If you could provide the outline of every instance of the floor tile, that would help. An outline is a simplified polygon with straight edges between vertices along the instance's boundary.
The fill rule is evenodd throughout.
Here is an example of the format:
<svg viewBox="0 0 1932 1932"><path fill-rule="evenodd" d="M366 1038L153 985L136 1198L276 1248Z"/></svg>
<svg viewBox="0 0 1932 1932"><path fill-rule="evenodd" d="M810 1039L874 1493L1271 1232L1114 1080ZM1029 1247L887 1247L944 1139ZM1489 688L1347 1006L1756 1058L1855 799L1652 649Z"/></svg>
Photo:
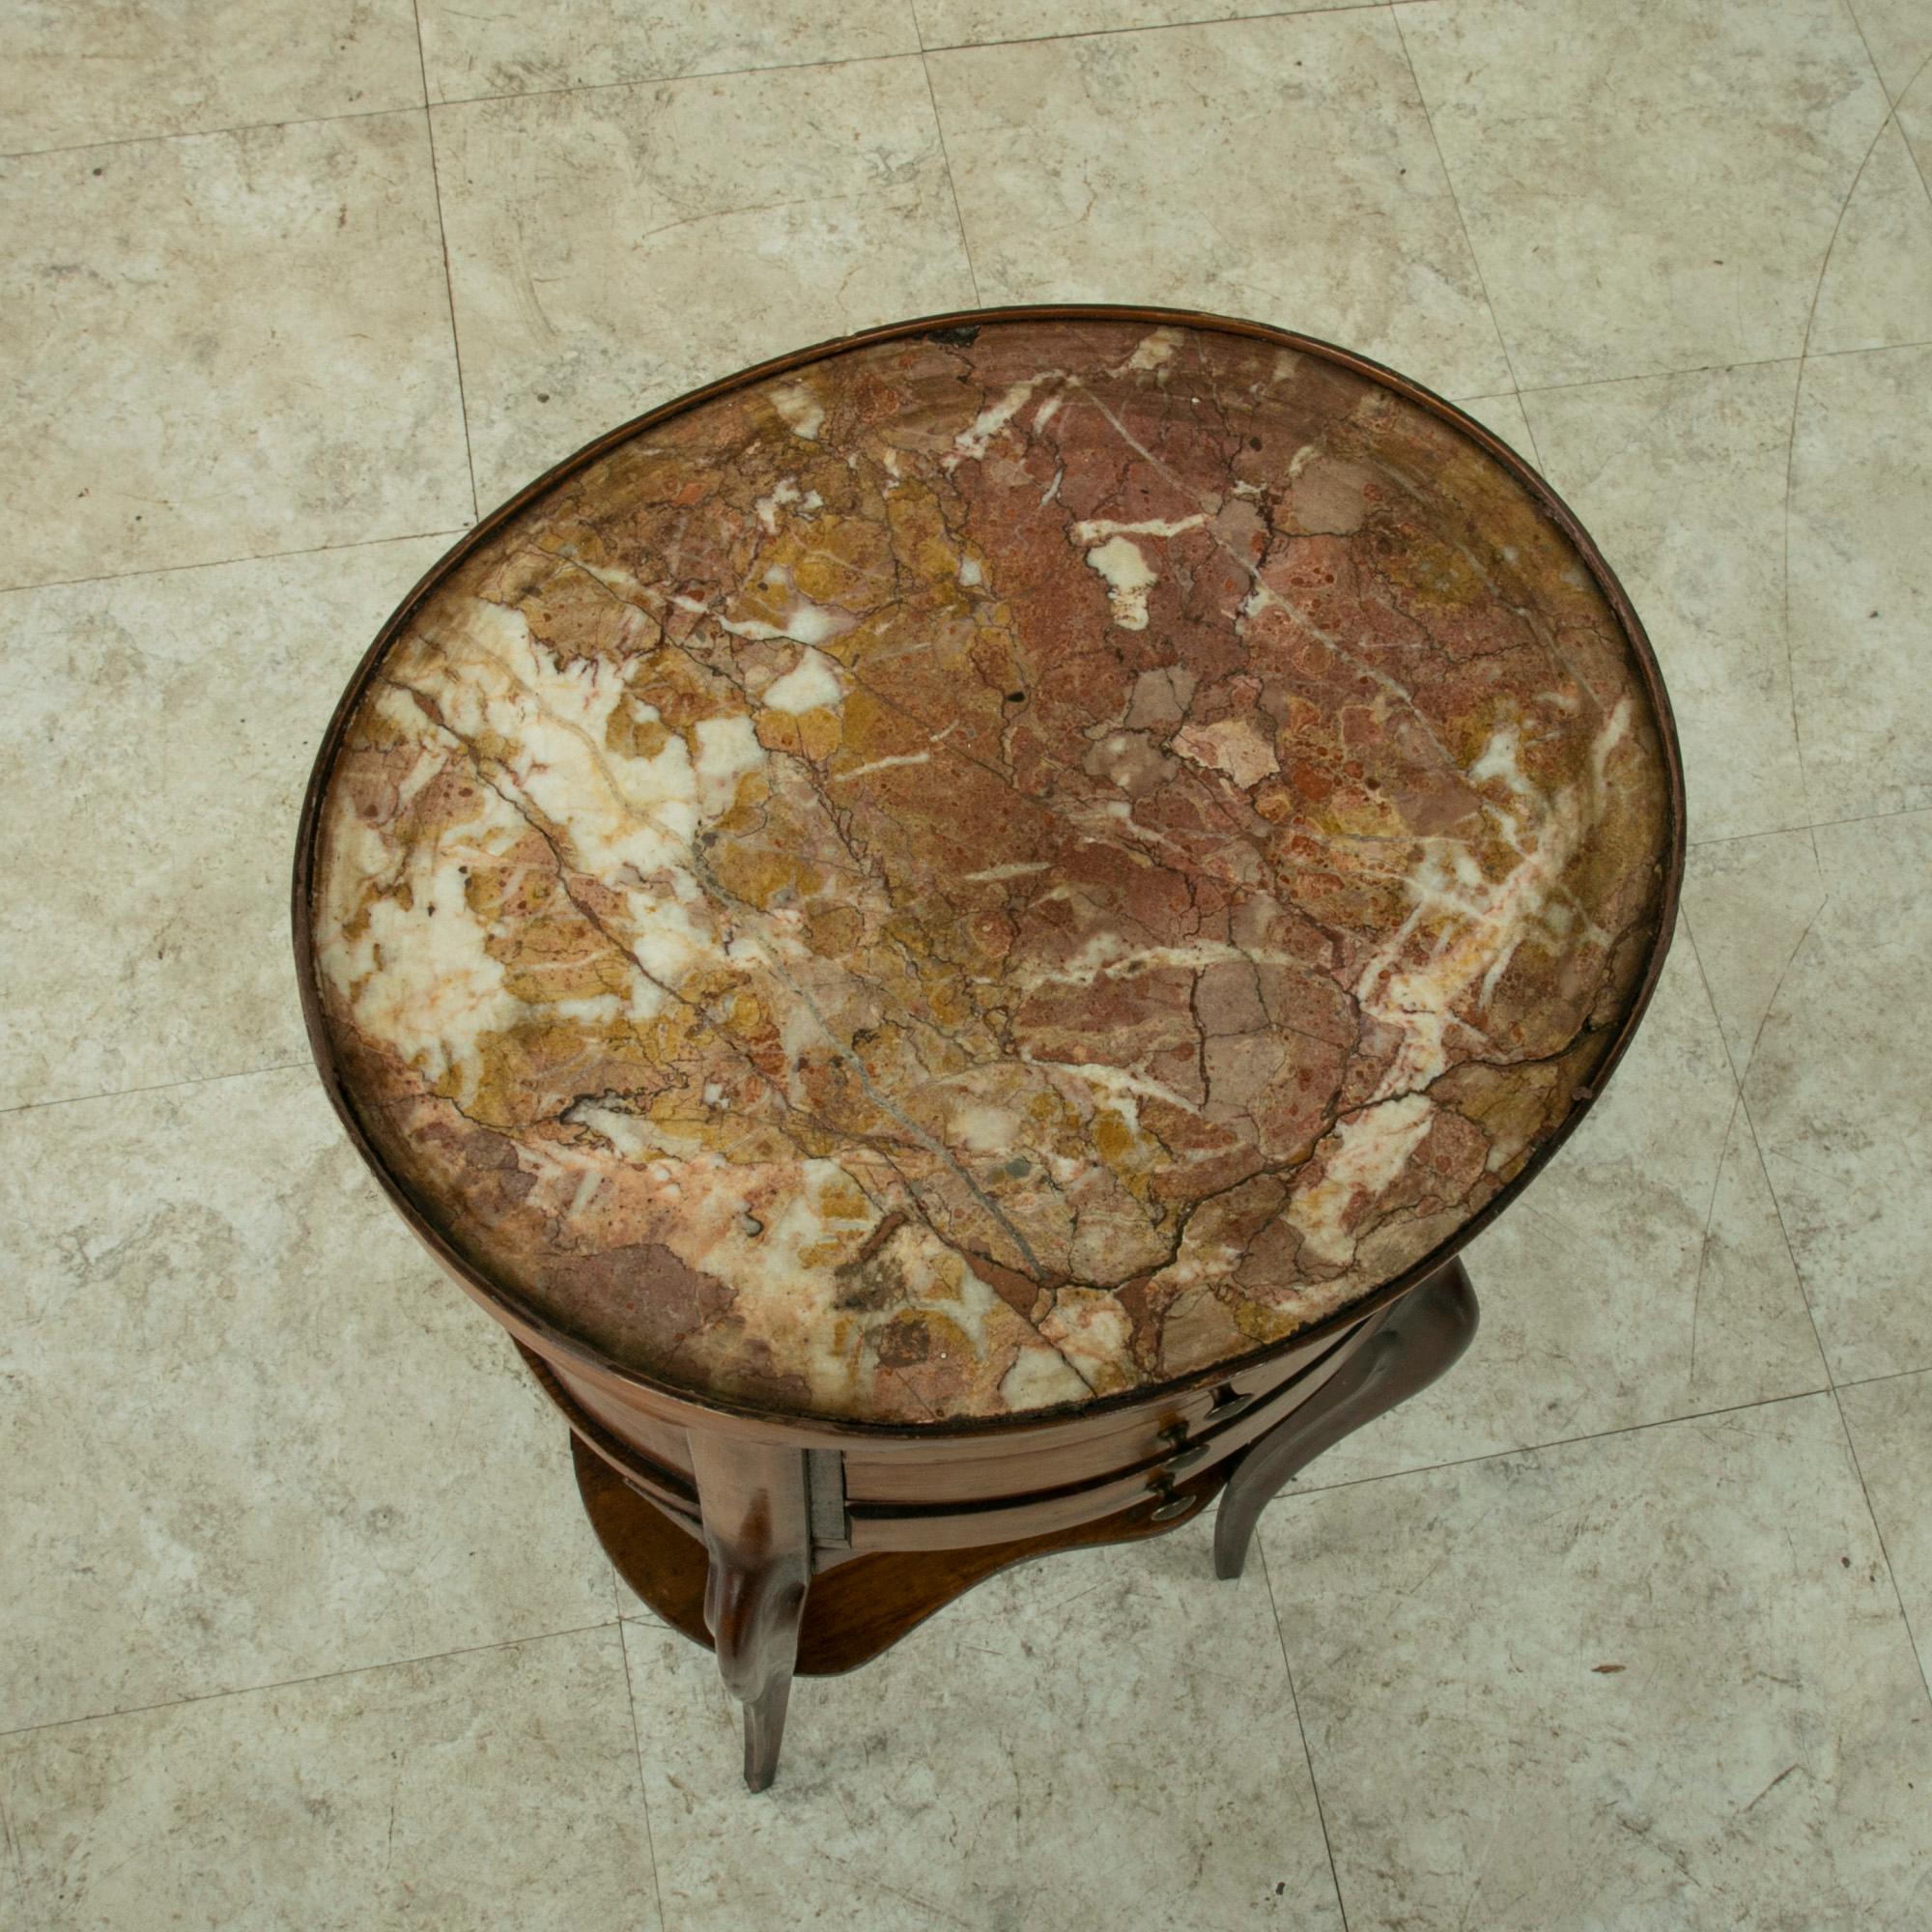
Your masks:
<svg viewBox="0 0 1932 1932"><path fill-rule="evenodd" d="M388 611L451 540L447 536L7 593L0 600L9 649L0 659L0 791L33 802L0 851L0 914L10 936L0 954L0 1109L288 1064L306 1052L289 959L288 900L292 841L308 768L337 694Z"/></svg>
<svg viewBox="0 0 1932 1932"><path fill-rule="evenodd" d="M1309 1468L1300 1487L1321 1487L1820 1388L1828 1378L1692 950L1680 929L1652 1006L1625 1061L1584 1122L1515 1204L1464 1252L1483 1316L1473 1347L1440 1382L1341 1443Z"/></svg>
<svg viewBox="0 0 1932 1932"><path fill-rule="evenodd" d="M984 301L1103 300L1170 304L1256 317L1360 350L1446 394L1482 395L1509 388L1512 383L1399 37L1385 11L1377 8L933 54L930 71L980 293Z"/></svg>
<svg viewBox="0 0 1932 1932"><path fill-rule="evenodd" d="M422 105L422 80L411 0L116 0L107 5L63 5L57 0L30 0L0 12L0 154Z"/></svg>
<svg viewBox="0 0 1932 1932"><path fill-rule="evenodd" d="M916 52L919 40L907 0L844 0L835 9L805 0L698 0L670 6L664 0L501 0L488 12L462 8L448 0L421 0L423 57L433 99L437 101Z"/></svg>
<svg viewBox="0 0 1932 1932"><path fill-rule="evenodd" d="M12 1476L7 1565L0 1567L0 1729L37 1724L586 1625L615 1615L613 1585L574 1494L565 1430L525 1375L500 1329L440 1275L365 1175L308 1069L19 1112L0 1120L0 1260L10 1291L0 1334L0 1463Z"/></svg>
<svg viewBox="0 0 1932 1932"><path fill-rule="evenodd" d="M1781 6L1710 9L1698 0L1657 0L1607 8L1589 0L1429 0L1397 13L1516 372L1525 387L1797 355L1833 225L1888 105L1853 22L1838 0L1791 0ZM1897 291L1896 327L1911 328L1910 288Z"/></svg>
<svg viewBox="0 0 1932 1932"><path fill-rule="evenodd" d="M1932 1466L1932 1375L1923 1373L1853 1385L1839 1391L1839 1398L1864 1486L1924 1668L1932 1673L1932 1513L1926 1506L1925 1471Z"/></svg>
<svg viewBox="0 0 1932 1932"><path fill-rule="evenodd" d="M1294 1499L1265 1515L1262 1535L1350 1925L1420 1932L1640 1932L1739 1927L1826 1932L1927 1922L1932 1911L1926 1796L1932 1776L1932 1713L1833 1402L1824 1396Z"/></svg>
<svg viewBox="0 0 1932 1932"><path fill-rule="evenodd" d="M1269 1925L1339 1932L1341 1920L1265 1583L1258 1572L1234 1585L1213 1579L1206 1524L1138 1548L1065 1553L985 1583L856 1676L800 1681L776 1785L748 1804L739 1776L738 1709L721 1690L712 1657L671 1632L626 1625L666 1923L674 1932L770 1924L1062 1932L1178 1924L1198 1932Z"/></svg>
<svg viewBox="0 0 1932 1932"><path fill-rule="evenodd" d="M922 64L910 59L746 74L437 109L436 134L477 473L486 504L498 500L594 436L696 384L802 344L909 315L973 305L973 292ZM722 138L733 128L782 129L753 140Z"/></svg>
<svg viewBox="0 0 1932 1932"><path fill-rule="evenodd" d="M1808 823L1783 622L1784 493L1798 365L1793 361L1534 391L1523 399L1548 477L1605 550L1648 631L1666 679L1682 744L1692 841Z"/></svg>
<svg viewBox="0 0 1932 1932"><path fill-rule="evenodd" d="M0 364L13 403L0 426L0 470L35 481L14 495L0 544L0 586L54 582L412 534L465 524L472 514L427 135L421 112L41 155L0 163L0 249L12 270L0 292Z"/></svg>
<svg viewBox="0 0 1932 1932"><path fill-rule="evenodd" d="M302 1928L302 1932L359 1932L375 1927L515 1928L515 1932L653 1932L659 1923L618 1632L610 1628L28 1733L0 1742L0 1784L20 1875L23 1927L151 1932L151 1928Z"/></svg>
<svg viewBox="0 0 1932 1932"><path fill-rule="evenodd" d="M965 44L1078 35L1328 9L1336 0L912 0L925 47L937 49Z"/></svg>
<svg viewBox="0 0 1932 1932"><path fill-rule="evenodd" d="M1920 812L1815 830L1823 896L1792 853L1770 848L1736 854L1730 874L1703 873L1690 910L1698 948L1719 983L1751 985L1736 1029L1741 1035L1760 998L1765 1009L1743 1088L1778 1207L1834 1378L1840 1382L1932 1367L1932 1286L1923 1264L1932 1236L1932 1133L1924 1097L1932 1088L1932 1043L1916 1017L1932 1009L1932 908L1924 885L1932 870L1932 813ZM1786 961L1772 995L1728 961L1775 944Z"/></svg>
<svg viewBox="0 0 1932 1932"><path fill-rule="evenodd" d="M1932 612L1932 469L1925 461L1926 396L1932 392L1932 346L1811 358L1804 369L1791 454L1790 637L1807 790L1815 819L1840 818L1932 805L1932 685L1924 675L1924 642Z"/></svg>

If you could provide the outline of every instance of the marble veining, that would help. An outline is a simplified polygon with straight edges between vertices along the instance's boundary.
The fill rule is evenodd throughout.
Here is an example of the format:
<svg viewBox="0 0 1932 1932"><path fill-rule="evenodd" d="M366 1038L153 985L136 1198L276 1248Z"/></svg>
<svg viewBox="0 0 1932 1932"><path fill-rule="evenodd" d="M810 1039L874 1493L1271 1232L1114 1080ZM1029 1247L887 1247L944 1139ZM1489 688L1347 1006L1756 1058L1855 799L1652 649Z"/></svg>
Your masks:
<svg viewBox="0 0 1932 1932"><path fill-rule="evenodd" d="M316 857L316 974L353 1100L380 1151L458 1248L560 1325L664 1380L806 1412L902 1423L1036 1409L1170 1378L1286 1337L1416 1262L1509 1184L1591 1082L1656 944L1669 797L1658 728L1630 642L1575 548L1516 477L1458 427L1329 358L1218 330L1038 319L928 333L839 353L653 423L552 488L442 576L379 662L329 772Z"/></svg>

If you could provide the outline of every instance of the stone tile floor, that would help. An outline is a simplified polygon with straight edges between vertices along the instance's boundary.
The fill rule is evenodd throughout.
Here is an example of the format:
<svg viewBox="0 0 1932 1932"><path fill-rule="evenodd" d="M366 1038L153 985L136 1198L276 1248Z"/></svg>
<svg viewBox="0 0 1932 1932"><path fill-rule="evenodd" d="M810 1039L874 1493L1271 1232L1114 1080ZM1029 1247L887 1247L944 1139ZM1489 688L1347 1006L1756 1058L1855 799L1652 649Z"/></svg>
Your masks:
<svg viewBox="0 0 1932 1932"><path fill-rule="evenodd" d="M1452 0L1293 8L1250 0L105 0L0 14L0 470L10 481L0 538L0 1926L873 1927L1834 1928L1932 1925L1932 12L1919 0ZM780 1785L748 1799L712 1666L620 1591L575 1509L564 1441L494 1327L433 1274L356 1166L304 1064L283 941L286 864L304 770L340 683L387 608L474 515L594 433L679 389L801 341L947 305L1084 297L1251 313L1352 344L1462 400L1546 470L1601 539L1650 624L1681 714L1694 837L1682 930L1646 1033L1589 1124L1470 1260L1487 1314L1474 1353L1438 1388L1330 1455L1268 1513L1248 1579L1213 1584L1203 1532L1037 1567L987 1585L861 1677L802 1685Z"/></svg>

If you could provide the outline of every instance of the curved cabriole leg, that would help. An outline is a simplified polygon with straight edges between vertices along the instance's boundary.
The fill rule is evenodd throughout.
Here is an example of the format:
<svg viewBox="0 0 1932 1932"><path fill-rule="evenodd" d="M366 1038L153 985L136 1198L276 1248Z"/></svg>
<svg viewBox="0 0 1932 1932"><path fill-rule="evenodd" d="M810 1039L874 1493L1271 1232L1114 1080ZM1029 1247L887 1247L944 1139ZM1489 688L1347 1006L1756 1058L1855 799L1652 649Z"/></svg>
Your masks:
<svg viewBox="0 0 1932 1932"><path fill-rule="evenodd" d="M1216 1576L1227 1580L1240 1577L1254 1530L1264 1507L1294 1474L1355 1429L1428 1386L1456 1362L1476 1333L1479 1307L1461 1260L1453 1260L1402 1298L1352 1358L1304 1405L1249 1448L1236 1463L1222 1493L1215 1525L1214 1553Z"/></svg>
<svg viewBox="0 0 1932 1932"><path fill-rule="evenodd" d="M709 1564L703 1609L724 1684L744 1705L745 1782L754 1792L768 1787L776 1772L812 1558L806 1455L799 1450L694 1435L691 1445Z"/></svg>

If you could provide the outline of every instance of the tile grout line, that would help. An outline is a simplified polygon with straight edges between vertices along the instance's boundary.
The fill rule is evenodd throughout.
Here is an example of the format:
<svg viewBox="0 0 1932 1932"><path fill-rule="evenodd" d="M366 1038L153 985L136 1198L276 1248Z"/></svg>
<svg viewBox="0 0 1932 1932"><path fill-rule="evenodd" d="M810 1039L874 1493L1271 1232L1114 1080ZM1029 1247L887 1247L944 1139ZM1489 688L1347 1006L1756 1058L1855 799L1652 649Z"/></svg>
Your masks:
<svg viewBox="0 0 1932 1932"><path fill-rule="evenodd" d="M1327 4L1175 22L1154 22L1136 27L1091 29L1079 34L1022 36L924 46L914 10L915 46L877 54L832 55L806 61L756 63L726 69L696 68L662 73L642 73L607 81L564 82L552 87L429 99L425 65L421 59L419 8L416 12L419 62L424 68L424 105L439 107L481 105L632 87L675 85L682 82L881 63L919 57L923 52L974 51L979 48L1038 44L1050 41L1097 39L1132 32L1162 32L1348 12L1368 12L1390 0L1327 0ZM150 131L54 144L0 153L0 162L165 141L213 138L414 112L414 104L407 101L394 106L244 122L213 128Z"/></svg>
<svg viewBox="0 0 1932 1932"><path fill-rule="evenodd" d="M1611 386L1617 384L1662 381L1703 373L1727 373L1740 369L1774 367L1781 364L1855 355L1883 355L1932 347L1932 337L1896 342L1860 345L1834 350L1810 348L1777 355L1737 358L1682 367L1649 369L1567 382L1525 384L1519 393L1523 395ZM1405 0L1405 4L1415 4L1417 0Z"/></svg>
<svg viewBox="0 0 1932 1932"><path fill-rule="evenodd" d="M1923 804L1893 808L1879 811L1850 814L1844 817L1813 819L1795 824L1765 827L1761 829L1687 841L1687 851L1697 851L1756 838L1794 836L1845 826L1860 825L1932 812L1932 799Z"/></svg>
<svg viewBox="0 0 1932 1932"><path fill-rule="evenodd" d="M1732 1068L1738 1102L1743 1102L1745 1082L1749 1066L1754 1061L1764 1029L1791 969L1832 895L1830 888L1826 887L1816 843L1814 827L1802 828L1808 840L1822 894L1781 967L1750 1042L1745 1053L1744 1065L1738 1066L1727 1037L1723 1037L1727 1061ZM1716 999L1701 958L1701 951L1695 940L1689 911L1687 907L1682 909L1685 932L1691 944L1693 959L1697 965L1711 1013L1722 1037L1722 1023ZM1797 1266L1795 1252L1791 1258L1795 1270ZM1770 1185L1767 1170L1766 1182Z"/></svg>
<svg viewBox="0 0 1932 1932"><path fill-rule="evenodd" d="M1272 1587L1271 1576L1257 1523L1249 1535L1252 1552L1260 1561L1296 1723L1322 1835L1343 1932L1349 1932L1349 1920L1340 1882L1339 1871L1307 1736L1278 1605Z"/></svg>
<svg viewBox="0 0 1932 1932"><path fill-rule="evenodd" d="M1210 15L1193 19L1167 21L1150 21L1127 26L1090 28L1068 33L1009 36L979 41L949 43L923 48L926 52L970 52L982 48L1032 45L1113 38L1135 33L1166 33L1285 19L1296 19L1341 13L1371 12L1390 5L1392 0L1325 0L1325 4L1273 9L1262 12Z"/></svg>
<svg viewBox="0 0 1932 1932"><path fill-rule="evenodd" d="M128 1088L112 1088L83 1094L62 1095L41 1100L28 1100L0 1108L0 1120L14 1115L59 1107L88 1104L99 1100L170 1092L242 1079L261 1077L277 1072L298 1069L311 1063L304 1057L257 1067L246 1067Z"/></svg>
<svg viewBox="0 0 1932 1932"><path fill-rule="evenodd" d="M89 1723L106 1722L232 1697L244 1697L465 1657L474 1656L611 1628L616 1619L603 1619L594 1622L477 1644L347 1666L278 1680L221 1688L123 1708L83 1713L70 1718L52 1719L0 1730L0 1741Z"/></svg>
<svg viewBox="0 0 1932 1932"><path fill-rule="evenodd" d="M952 170L942 119L928 62L923 51L919 57L942 154L942 162L955 214L955 221L968 272L976 308L984 307L973 261L955 181Z"/></svg>
<svg viewBox="0 0 1932 1932"><path fill-rule="evenodd" d="M1893 1593L1901 1623L1928 1700L1932 1704L1932 1675L1928 1675L1924 1656L1912 1626L1887 1540L1871 1498L1842 1400L1842 1393L1821 1341L1819 1345L1830 1385L1829 1390L1846 1452L1849 1456ZM1801 1293L1816 1330L1816 1318L1791 1241L1776 1188L1772 1183L1747 1103L1740 1088L1740 1097L1760 1163L1760 1168Z"/></svg>
<svg viewBox="0 0 1932 1932"><path fill-rule="evenodd" d="M1723 1037L1718 1007L1695 936L1693 923L1687 904L1680 907L1683 927L1713 1019L1717 1022L1725 1052L1725 1061L1733 1075L1735 1105L1743 1114L1764 1184L1779 1226L1781 1238L1812 1329L1821 1366L1826 1379L1825 1390L1836 1394L1830 1356L1825 1347L1804 1276L1783 1220L1781 1207L1769 1175L1768 1167L1746 1094L1746 1079L1763 1026L1762 1019L1742 1069L1737 1066L1728 1039ZM1784 978L1816 919L1816 910L1788 959L1772 995L1774 1004ZM1813 853L1815 863L1816 853L1814 840Z"/></svg>
<svg viewBox="0 0 1932 1932"><path fill-rule="evenodd" d="M647 1851L651 1861L653 1890L657 1905L659 1932L665 1932L668 1922L664 1910L642 1754L640 1727L638 1714L624 1621L620 1614L616 1626L624 1673L627 1703L630 1714L639 1781L639 1795L645 1827Z"/></svg>
<svg viewBox="0 0 1932 1932"><path fill-rule="evenodd" d="M1386 10L1414 90L1416 101L1422 108L1444 185L1450 199L1492 325L1527 434L1536 469L1542 472L1544 466L1506 339L1468 227L1419 76L1395 5L1391 0Z"/></svg>
<svg viewBox="0 0 1932 1932"><path fill-rule="evenodd" d="M453 274L440 183L434 118L427 76L426 53L422 43L419 0L412 0L423 98L422 105L432 171L432 193L437 212L440 243L445 273L445 282L460 414L463 425L467 466L472 495L472 522L480 520L480 504L469 426L453 285Z"/></svg>
<svg viewBox="0 0 1932 1932"><path fill-rule="evenodd" d="M406 100L392 106L368 109L349 109L333 114L299 116L248 122L209 128L188 128L96 138L0 154L0 163L34 160L46 156L166 142L228 138L244 134L395 116L406 116L417 111L414 103Z"/></svg>
<svg viewBox="0 0 1932 1932"><path fill-rule="evenodd" d="M1932 1375L1932 1363L1922 1367L1884 1372L1878 1375L1857 1377L1833 1384L1839 1390L1857 1389L1893 1380Z"/></svg>
<svg viewBox="0 0 1932 1932"><path fill-rule="evenodd" d="M244 554L182 563L148 566L83 577L0 585L0 596L27 595L35 592L177 574L189 571L229 568L352 550L440 538L454 538L465 534L465 528L448 528L355 539L288 550Z"/></svg>
<svg viewBox="0 0 1932 1932"><path fill-rule="evenodd" d="M1660 1429L1673 1428L1833 1394L1829 1380L1816 1386L1717 1407L1638 1421L1608 1429L1520 1444L1386 1470L1331 1483L1299 1483L1281 1492L1266 1507L1272 1508L1317 1495L1375 1483L1403 1481L1412 1477L1521 1456L1535 1455Z"/></svg>
<svg viewBox="0 0 1932 1932"><path fill-rule="evenodd" d="M1754 1058L1763 1028L1790 969L1823 908L1821 900L1786 960L1741 1067L1736 1063L1728 1037L1724 1035L1719 1009L1701 954L1688 903L1679 906L1684 934L1690 948L1713 1020L1717 1024L1727 1065L1732 1072L1734 1089L1734 1120L1742 1113L1767 1195L1773 1207L1788 1260L1811 1326L1821 1367L1826 1379L1825 1387L1836 1404L1836 1386L1830 1356L1824 1344L1815 1310L1784 1221L1776 1191L1770 1178L1768 1166L1746 1094L1746 1076ZM1815 838L1811 835L1814 867L1817 862ZM1841 1429L1845 1428L1841 1406L1839 1416Z"/></svg>
<svg viewBox="0 0 1932 1932"><path fill-rule="evenodd" d="M1894 1566L1891 1561L1884 1531L1869 1493L1856 1447L1856 1442L1843 1407L1842 1397L1830 1355L1825 1347L1803 1269L1798 1261L1776 1187L1773 1183L1745 1090L1745 1075L1755 1057L1757 1042L1764 1027L1761 1022L1743 1070L1734 1070L1737 1103L1744 1116L1762 1178L1800 1293L1811 1323L1833 1409L1838 1421L1841 1436L1865 1505L1868 1519L1889 1579L1903 1629L1928 1700L1932 1703L1932 1676L1928 1676L1923 1653L1914 1633ZM1717 1009L1687 908L1684 917L1684 926L1714 1015ZM1817 917L1816 910L1786 965L1787 973ZM1818 860L1814 836L1812 840L1814 863ZM1772 999L1775 1004L1777 991L1775 987ZM1779 988L1784 978L1780 974Z"/></svg>
<svg viewBox="0 0 1932 1932"><path fill-rule="evenodd" d="M1811 824L1802 817L1793 822L1775 824L1747 831L1686 840L1686 854L1693 852L1755 838L1793 837L1811 830Z"/></svg>
<svg viewBox="0 0 1932 1932"><path fill-rule="evenodd" d="M917 58L919 50L720 70L697 70L663 74L643 74L611 81L570 83L513 92L429 99L425 67L422 57L418 13L419 71L423 71L423 100L376 109L353 109L334 114L252 121L216 128L160 131L59 144L0 155L0 163L31 160L49 156L174 141L206 140L388 116L407 116L431 106L439 108L498 104L627 88L662 87L690 81L869 64Z"/></svg>

